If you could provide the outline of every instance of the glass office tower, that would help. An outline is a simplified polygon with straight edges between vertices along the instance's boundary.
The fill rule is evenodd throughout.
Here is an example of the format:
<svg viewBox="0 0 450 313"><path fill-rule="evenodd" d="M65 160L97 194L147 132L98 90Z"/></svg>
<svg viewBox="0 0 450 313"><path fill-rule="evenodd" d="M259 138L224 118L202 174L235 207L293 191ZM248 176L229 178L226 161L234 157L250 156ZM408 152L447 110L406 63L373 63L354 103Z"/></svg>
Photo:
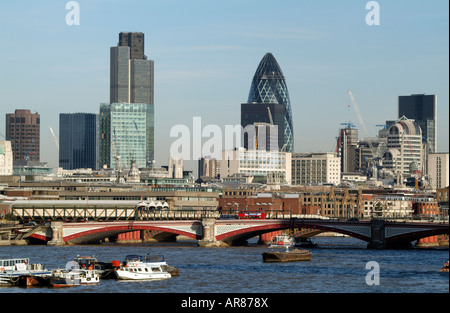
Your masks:
<svg viewBox="0 0 450 313"><path fill-rule="evenodd" d="M118 45L110 48L110 104L100 104L100 137L99 160L100 166L107 166L116 169L129 168L133 159L138 167L147 167L153 165L154 155L154 62L144 55L144 34L139 32L121 32Z"/></svg>
<svg viewBox="0 0 450 313"><path fill-rule="evenodd" d="M279 65L275 58L271 53L267 53L261 61L255 73L251 86L247 103L241 104L241 126L244 128L255 123L270 123L278 126L278 143L279 149L288 152L293 152L294 144L292 114L290 100L285 78ZM244 136L244 148L249 149L246 145L248 141Z"/></svg>
<svg viewBox="0 0 450 313"><path fill-rule="evenodd" d="M437 127L436 123L437 119L436 117L437 109L437 95L414 94L409 96L399 96L398 105L398 118L402 118L404 116L409 119L413 119L421 128L423 137L428 142L428 152L433 153L437 152Z"/></svg>
<svg viewBox="0 0 450 313"><path fill-rule="evenodd" d="M110 104L101 104L100 107L99 125L100 129L100 166L106 165L111 168L118 169L129 168L133 159L136 163L136 166L141 168L151 166L154 159L154 110L152 104L124 103L112 103Z"/></svg>
<svg viewBox="0 0 450 313"><path fill-rule="evenodd" d="M60 114L59 128L60 132L59 141L59 166L67 170L82 168L90 168L95 170L97 167L97 114L89 113L75 113L73 114Z"/></svg>

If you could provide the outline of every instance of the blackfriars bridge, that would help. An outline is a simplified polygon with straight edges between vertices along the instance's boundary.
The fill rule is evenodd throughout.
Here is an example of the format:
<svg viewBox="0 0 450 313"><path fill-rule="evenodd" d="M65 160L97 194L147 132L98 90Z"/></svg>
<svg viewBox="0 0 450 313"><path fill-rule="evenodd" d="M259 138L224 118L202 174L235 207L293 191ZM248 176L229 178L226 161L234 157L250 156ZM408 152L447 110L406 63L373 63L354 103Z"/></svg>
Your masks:
<svg viewBox="0 0 450 313"><path fill-rule="evenodd" d="M188 219L148 219L138 218L126 220L61 221L55 220L39 226L22 230L21 239L30 239L45 242L49 245L97 243L107 238L113 237L123 233L140 231L155 233L154 239L163 241L170 237L182 235L198 241L199 246L224 246L245 244L248 239L256 236L275 231L293 229L309 229L310 231L303 233L303 237L315 235L321 232L334 232L344 234L367 242L367 247L373 249L393 248L410 246L411 242L423 238L436 235L449 234L449 224L434 222L416 222L410 221L396 222L378 219L363 221L354 220L342 221L309 217L285 217L258 219L223 219L217 213L213 214L206 214Z"/></svg>

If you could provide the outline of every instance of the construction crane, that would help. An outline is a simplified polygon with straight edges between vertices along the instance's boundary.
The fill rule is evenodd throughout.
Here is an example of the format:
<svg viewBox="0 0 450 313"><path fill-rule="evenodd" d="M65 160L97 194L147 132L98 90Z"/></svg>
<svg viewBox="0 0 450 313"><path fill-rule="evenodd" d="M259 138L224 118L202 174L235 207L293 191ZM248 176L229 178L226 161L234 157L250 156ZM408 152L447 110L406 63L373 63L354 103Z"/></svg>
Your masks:
<svg viewBox="0 0 450 313"><path fill-rule="evenodd" d="M267 107L269 118L271 126L272 125L274 125L274 124L271 112L269 107Z"/></svg>
<svg viewBox="0 0 450 313"><path fill-rule="evenodd" d="M117 154L114 143L112 140L111 143L115 159L117 171L119 172L120 171L119 160L119 156Z"/></svg>
<svg viewBox="0 0 450 313"><path fill-rule="evenodd" d="M346 128L356 128L356 125L352 124L354 123L349 122L347 123L340 123L340 125L344 125L348 127Z"/></svg>
<svg viewBox="0 0 450 313"><path fill-rule="evenodd" d="M57 147L58 149L59 152L59 144L56 136L51 126L49 126L50 131Z"/></svg>
<svg viewBox="0 0 450 313"><path fill-rule="evenodd" d="M111 144L115 159L117 171L119 172L120 170L120 166L119 162L120 156L118 156L115 145L113 140L111 140ZM114 127L113 131L113 135L114 139L116 138L115 129Z"/></svg>
<svg viewBox="0 0 450 313"><path fill-rule="evenodd" d="M366 137L367 138L369 138L369 136L364 122L361 115L357 104L351 91L349 90L348 89L348 94L354 107L356 113L359 121L363 130L364 134ZM372 153L372 157L374 160L377 156L376 155L376 153L371 141L368 139L368 143L371 151Z"/></svg>

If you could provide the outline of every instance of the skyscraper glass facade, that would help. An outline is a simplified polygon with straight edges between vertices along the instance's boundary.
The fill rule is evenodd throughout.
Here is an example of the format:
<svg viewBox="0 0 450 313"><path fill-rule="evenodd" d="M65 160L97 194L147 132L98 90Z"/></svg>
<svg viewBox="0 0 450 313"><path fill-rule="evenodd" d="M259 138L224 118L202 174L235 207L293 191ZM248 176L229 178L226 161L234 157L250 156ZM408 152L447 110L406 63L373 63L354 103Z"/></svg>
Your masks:
<svg viewBox="0 0 450 313"><path fill-rule="evenodd" d="M255 73L251 86L247 103L241 105L241 124L244 128L248 125L257 122L273 123L278 126L279 140L279 145L280 149L284 148L284 151L292 152L294 148L293 126L291 104L285 78L279 65L275 58L271 53L267 53L261 61ZM260 105L259 109L255 109L255 104ZM267 107L269 107L272 116L270 117Z"/></svg>
<svg viewBox="0 0 450 313"><path fill-rule="evenodd" d="M115 47L111 47L110 52L111 59L110 68L110 104L100 104L100 126L99 165L111 167L117 169L129 168L133 159L137 167L145 167L152 166L154 158L154 61L148 60L144 53L144 34L139 32L121 32L119 36L119 44Z"/></svg>
<svg viewBox="0 0 450 313"><path fill-rule="evenodd" d="M421 128L424 139L427 140L429 154L437 152L437 126L436 122L437 120L436 116L437 110L437 96L433 95L415 94L416 95L404 96L399 96L398 105L398 118L402 118L404 116L409 119L413 119Z"/></svg>
<svg viewBox="0 0 450 313"><path fill-rule="evenodd" d="M153 149L154 143L154 110L153 105L149 104L129 103L113 103L109 104L100 104L100 165L106 165L109 167L117 169L129 168L133 159L136 163L136 167L146 167L152 164L154 157L154 153Z"/></svg>
<svg viewBox="0 0 450 313"><path fill-rule="evenodd" d="M95 170L97 167L97 115L90 113L75 113L73 114L60 114L60 118L59 127L60 131L59 146L59 166L65 169L90 168Z"/></svg>

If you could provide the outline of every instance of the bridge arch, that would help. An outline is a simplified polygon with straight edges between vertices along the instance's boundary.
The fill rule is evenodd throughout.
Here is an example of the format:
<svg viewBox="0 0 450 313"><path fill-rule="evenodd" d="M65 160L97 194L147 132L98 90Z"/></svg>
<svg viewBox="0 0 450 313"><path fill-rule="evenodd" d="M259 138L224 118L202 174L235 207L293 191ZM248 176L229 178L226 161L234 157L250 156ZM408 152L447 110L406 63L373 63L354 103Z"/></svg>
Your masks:
<svg viewBox="0 0 450 313"><path fill-rule="evenodd" d="M340 224L336 225L325 225L315 222L310 222L310 223L302 221L301 223L294 221L276 221L258 226L243 227L232 231L225 232L216 236L216 240L224 242L230 245L238 245L255 236L261 235L269 232L299 228L307 228L316 230L315 234L322 232L334 232L346 235L368 242L371 240L370 235L370 225L366 225L362 226L358 224L359 227L352 227L352 225L344 225Z"/></svg>
<svg viewBox="0 0 450 313"><path fill-rule="evenodd" d="M158 231L160 232L159 236L173 236L182 235L197 240L202 238L199 235L181 230L177 229L170 228L162 226L144 225L140 225L131 227L127 225L117 225L115 226L109 226L80 231L70 235L64 236L63 242L76 244L85 243L98 242L106 238L119 235L120 234L135 231L147 230L152 231Z"/></svg>

